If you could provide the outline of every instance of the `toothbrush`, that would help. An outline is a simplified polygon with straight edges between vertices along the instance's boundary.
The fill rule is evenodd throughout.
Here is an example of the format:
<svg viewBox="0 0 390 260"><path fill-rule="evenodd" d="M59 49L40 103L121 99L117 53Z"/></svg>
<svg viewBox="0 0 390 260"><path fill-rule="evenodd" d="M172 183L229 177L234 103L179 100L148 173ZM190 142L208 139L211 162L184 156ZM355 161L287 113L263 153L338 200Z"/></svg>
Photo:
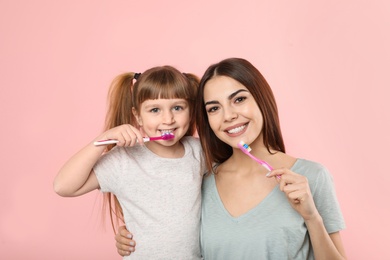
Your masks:
<svg viewBox="0 0 390 260"><path fill-rule="evenodd" d="M143 138L143 142L146 142L160 140L169 140L174 138L174 134L172 133L164 133L160 136L156 137L145 137ZM120 142L117 140L113 139L109 139L107 140L101 140L94 142L94 145L97 146L105 145L110 144L114 144Z"/></svg>
<svg viewBox="0 0 390 260"><path fill-rule="evenodd" d="M272 171L273 169L268 163L252 155L250 152L252 150L249 145L242 141L240 141L238 145L238 146L241 150L243 152L251 158L260 164L269 171ZM277 175L277 178L280 179L280 177L281 176Z"/></svg>

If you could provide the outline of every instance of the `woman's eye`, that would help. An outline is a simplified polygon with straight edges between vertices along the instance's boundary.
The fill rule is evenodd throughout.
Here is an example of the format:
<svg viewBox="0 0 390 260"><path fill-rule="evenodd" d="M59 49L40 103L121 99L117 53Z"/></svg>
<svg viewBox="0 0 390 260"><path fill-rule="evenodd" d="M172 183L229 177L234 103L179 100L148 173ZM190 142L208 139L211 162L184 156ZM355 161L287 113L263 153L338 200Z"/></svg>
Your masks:
<svg viewBox="0 0 390 260"><path fill-rule="evenodd" d="M209 113L212 113L218 110L218 107L211 107L207 109L208 114Z"/></svg>
<svg viewBox="0 0 390 260"><path fill-rule="evenodd" d="M244 101L245 99L246 101L246 97L238 97L233 101L236 103L240 103Z"/></svg>

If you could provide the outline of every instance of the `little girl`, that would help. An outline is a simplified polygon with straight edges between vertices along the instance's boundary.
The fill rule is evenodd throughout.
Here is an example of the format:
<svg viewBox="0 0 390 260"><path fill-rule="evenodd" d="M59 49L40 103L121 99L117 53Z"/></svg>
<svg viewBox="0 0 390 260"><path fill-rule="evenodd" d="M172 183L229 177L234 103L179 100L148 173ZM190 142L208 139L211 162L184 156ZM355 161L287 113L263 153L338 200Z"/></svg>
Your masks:
<svg viewBox="0 0 390 260"><path fill-rule="evenodd" d="M200 192L202 177L201 162L202 152L198 139L192 137L195 131L194 103L199 82L198 78L191 74L184 74L170 66L152 68L142 73L129 73L120 75L113 81L109 93L109 108L106 119L106 131L94 139L66 162L55 178L54 187L56 193L66 197L79 196L99 188L106 196L113 226L114 226L112 213L126 224L127 229L132 231L134 238L139 245L136 252L124 258L139 259L200 259L199 234L201 197ZM165 134L174 135L173 139L144 142L143 136L155 137ZM119 140L116 145L95 146L96 141L111 139Z"/></svg>

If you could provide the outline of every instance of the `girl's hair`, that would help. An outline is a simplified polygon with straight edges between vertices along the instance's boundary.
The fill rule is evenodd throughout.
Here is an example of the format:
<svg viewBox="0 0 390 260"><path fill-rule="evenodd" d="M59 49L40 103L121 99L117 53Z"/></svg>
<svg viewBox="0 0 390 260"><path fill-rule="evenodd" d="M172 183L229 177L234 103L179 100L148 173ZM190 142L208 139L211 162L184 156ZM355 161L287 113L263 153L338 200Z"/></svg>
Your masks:
<svg viewBox="0 0 390 260"><path fill-rule="evenodd" d="M264 144L271 154L271 149L283 152L285 152L285 148L283 138L281 132L277 107L275 99L271 89L264 77L251 63L244 59L238 58L229 58L210 66L204 74L200 82L196 107L197 112L196 119L197 128L201 143L204 153L206 166L209 173L212 172L214 162L218 164L224 162L232 155L233 151L232 147L218 139L210 127L206 110L204 104L204 90L205 86L209 80L216 76L224 76L229 77L239 82L247 88L254 98L262 114L264 122L262 131L264 138Z"/></svg>
<svg viewBox="0 0 390 260"><path fill-rule="evenodd" d="M132 107L138 112L141 105L145 100L156 99L184 99L189 103L190 117L190 127L185 135L190 136L194 135L196 130L195 123L195 101L199 83L199 79L196 75L188 73L182 73L175 68L170 66L162 66L149 69L142 74L130 72L119 75L112 82L108 95L108 110L105 123L105 130L124 124L129 124L139 127L137 121L132 112ZM123 223L123 211L115 195L111 193L104 193L105 198L103 205L103 209L108 208L112 226L115 233L114 214L116 219L116 225L118 225L120 219ZM115 145L107 146L107 151L111 150Z"/></svg>

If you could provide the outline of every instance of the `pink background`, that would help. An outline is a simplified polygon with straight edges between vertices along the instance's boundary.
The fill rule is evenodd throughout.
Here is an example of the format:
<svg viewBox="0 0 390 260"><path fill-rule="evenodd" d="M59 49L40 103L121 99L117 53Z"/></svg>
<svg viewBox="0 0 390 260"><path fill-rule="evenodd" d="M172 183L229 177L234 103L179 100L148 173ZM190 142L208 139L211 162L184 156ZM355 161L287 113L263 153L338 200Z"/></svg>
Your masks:
<svg viewBox="0 0 390 260"><path fill-rule="evenodd" d="M246 0L236 1L216 0L181 1L177 0L158 1L92 0L86 1L0 0L0 114L2 146L1 155L0 259L120 259L116 252L113 233L108 223L102 226L101 209L101 194L96 192L77 198L61 198L53 192L52 181L61 165L75 152L101 131L105 114L108 85L115 75L127 71L141 72L152 66L170 64L186 72L203 73L207 66L224 58L235 56L246 58L261 70L273 89L278 103L288 152L295 156L315 160L327 166L333 174L339 199L347 224L342 236L350 259L390 259L389 244L389 142L390 126L389 122L390 22L390 3L385 0L272 1Z"/></svg>

